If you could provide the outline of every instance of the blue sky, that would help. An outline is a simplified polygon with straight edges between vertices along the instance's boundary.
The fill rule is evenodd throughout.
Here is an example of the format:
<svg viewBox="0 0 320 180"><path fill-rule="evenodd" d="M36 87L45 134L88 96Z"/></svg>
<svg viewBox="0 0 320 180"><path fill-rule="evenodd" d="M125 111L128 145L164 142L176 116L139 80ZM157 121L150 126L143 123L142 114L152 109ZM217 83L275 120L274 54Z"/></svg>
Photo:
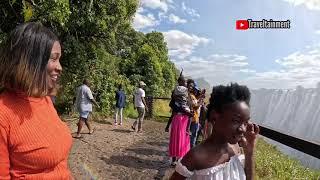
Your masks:
<svg viewBox="0 0 320 180"><path fill-rule="evenodd" d="M199 1L191 0L141 0L139 9L133 21L133 26L138 30L143 32L158 31L163 32L169 48L170 59L180 68L184 68L185 73L195 78L203 77L212 85L236 82L247 85L252 88L294 88L299 85L306 87L315 87L320 78L320 0L261 0L257 1L251 0L223 0L203 0ZM250 29L246 31L235 30L235 21L240 19L249 19L258 20L267 19L291 21L291 29Z"/></svg>

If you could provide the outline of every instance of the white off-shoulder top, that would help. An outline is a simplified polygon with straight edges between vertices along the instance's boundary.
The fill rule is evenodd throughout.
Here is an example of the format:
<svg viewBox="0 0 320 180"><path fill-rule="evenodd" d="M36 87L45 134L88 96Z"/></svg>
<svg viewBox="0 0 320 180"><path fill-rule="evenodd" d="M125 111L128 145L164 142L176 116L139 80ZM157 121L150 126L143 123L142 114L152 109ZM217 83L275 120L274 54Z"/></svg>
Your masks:
<svg viewBox="0 0 320 180"><path fill-rule="evenodd" d="M176 172L177 172L188 179L189 180L245 180L246 178L244 170L244 162L245 158L243 154L239 155L236 155L232 157L231 157L229 161L219 165L205 169L190 171L183 165L181 164L180 159L178 162L175 168Z"/></svg>

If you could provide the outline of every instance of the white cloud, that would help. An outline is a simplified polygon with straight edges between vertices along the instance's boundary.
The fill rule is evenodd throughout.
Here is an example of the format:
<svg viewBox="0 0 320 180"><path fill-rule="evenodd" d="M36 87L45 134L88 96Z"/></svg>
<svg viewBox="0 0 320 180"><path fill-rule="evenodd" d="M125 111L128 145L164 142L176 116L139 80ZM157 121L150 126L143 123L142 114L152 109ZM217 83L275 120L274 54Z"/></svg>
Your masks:
<svg viewBox="0 0 320 180"><path fill-rule="evenodd" d="M192 17L194 17L199 18L200 16L200 14L194 9L187 7L183 1L181 6L183 11L183 12L191 16Z"/></svg>
<svg viewBox="0 0 320 180"><path fill-rule="evenodd" d="M173 3L173 1L171 0L141 0L140 2L143 7L145 7L153 9L160 9L166 12L167 12L169 5L169 3Z"/></svg>
<svg viewBox="0 0 320 180"><path fill-rule="evenodd" d="M158 19L161 21L168 17L165 12L162 12L162 11L158 13Z"/></svg>
<svg viewBox="0 0 320 180"><path fill-rule="evenodd" d="M192 55L193 51L197 46L202 45L208 44L210 40L204 37L200 37L196 35L192 34L191 35L181 31L177 30L171 30L167 32L163 32L166 41L168 46L169 51L169 55L172 57L176 57L180 59L186 58L186 57Z"/></svg>
<svg viewBox="0 0 320 180"><path fill-rule="evenodd" d="M312 10L320 10L320 0L283 0L287 2L288 2L293 5L296 6L303 5L309 9Z"/></svg>
<svg viewBox="0 0 320 180"><path fill-rule="evenodd" d="M318 31L315 31L315 35L316 34L320 35L320 30L316 30Z"/></svg>
<svg viewBox="0 0 320 180"><path fill-rule="evenodd" d="M242 73L243 75L243 71L246 70L251 73L253 71L248 69L249 64L246 56L239 55L235 54L213 54L205 58L199 57L191 57L187 60L182 61L174 60L175 64L180 68L183 68L186 75L190 76L194 78L198 78L202 77L206 79L210 83L213 85L230 83L232 81L239 81Z"/></svg>
<svg viewBox="0 0 320 180"><path fill-rule="evenodd" d="M174 8L173 4L173 0L140 0L140 6L137 11L134 18L133 19L133 27L138 30L141 30L147 28L151 28L151 29L160 24L160 22L166 18L168 18L167 13L169 8ZM145 15L150 11L150 9L156 10L158 15L157 14L157 18L152 14ZM174 17L174 20L179 23L183 23L184 19Z"/></svg>
<svg viewBox="0 0 320 180"><path fill-rule="evenodd" d="M159 23L152 14L144 15L143 15L139 13L137 13L134 18L133 21L133 27L138 30L140 30L148 27L152 27L158 25Z"/></svg>
<svg viewBox="0 0 320 180"><path fill-rule="evenodd" d="M256 70L248 69L240 69L239 71L243 73L251 74L252 73L256 73Z"/></svg>
<svg viewBox="0 0 320 180"><path fill-rule="evenodd" d="M143 7L139 7L137 10L137 13L141 14L141 13L145 12L144 11Z"/></svg>
<svg viewBox="0 0 320 180"><path fill-rule="evenodd" d="M187 20L181 18L173 14L170 14L169 17L169 21L170 21L176 24L181 23L182 23L182 24L187 22Z"/></svg>
<svg viewBox="0 0 320 180"><path fill-rule="evenodd" d="M235 54L214 54L205 58L201 57L191 57L184 60L175 58L174 63L180 68L184 68L186 74L195 78L204 77L207 81L213 85L222 84L226 84L232 82L236 82L247 85L251 88L256 89L260 88L291 89L300 86L307 88L315 87L319 81L320 73L320 45L309 47L301 51L295 52L275 61L280 67L280 69L268 71L260 72L254 69L250 68L250 65L246 56Z"/></svg>
<svg viewBox="0 0 320 180"><path fill-rule="evenodd" d="M301 52L295 52L291 54L286 57L279 59L274 62L278 63L281 67L281 69L276 71L257 72L253 76L246 79L245 82L249 83L250 86L256 88L276 88L287 89L294 88L299 85L307 88L314 87L319 82L320 72L320 46L315 46L311 48L307 48Z"/></svg>

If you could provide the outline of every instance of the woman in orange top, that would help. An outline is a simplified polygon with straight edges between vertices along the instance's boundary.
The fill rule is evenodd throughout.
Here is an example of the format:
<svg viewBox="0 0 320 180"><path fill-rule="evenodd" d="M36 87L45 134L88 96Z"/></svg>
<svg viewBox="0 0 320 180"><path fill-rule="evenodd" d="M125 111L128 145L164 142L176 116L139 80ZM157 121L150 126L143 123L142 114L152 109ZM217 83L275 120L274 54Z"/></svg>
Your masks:
<svg viewBox="0 0 320 180"><path fill-rule="evenodd" d="M17 27L12 31L7 40L2 46L0 53L0 88L6 89L0 95L0 179L71 179L72 177L67 165L67 161L72 142L72 138L68 127L60 120L49 96L51 91L55 86L58 78L62 70L59 60L61 56L61 47L58 38L48 29L38 23L25 23Z"/></svg>

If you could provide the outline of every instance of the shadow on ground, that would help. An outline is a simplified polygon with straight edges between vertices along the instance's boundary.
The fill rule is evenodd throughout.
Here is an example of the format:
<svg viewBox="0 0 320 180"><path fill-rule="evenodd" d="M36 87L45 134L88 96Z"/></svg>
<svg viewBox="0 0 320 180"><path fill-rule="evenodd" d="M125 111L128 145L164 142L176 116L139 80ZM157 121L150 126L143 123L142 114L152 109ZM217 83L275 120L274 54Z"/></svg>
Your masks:
<svg viewBox="0 0 320 180"><path fill-rule="evenodd" d="M106 120L102 119L95 119L94 121L101 124L105 124L114 125L112 123Z"/></svg>
<svg viewBox="0 0 320 180"><path fill-rule="evenodd" d="M136 148L132 149L126 149L126 151L129 151L133 152L137 154L149 156L155 155L160 156L164 156L166 155L165 152L153 149L141 148Z"/></svg>
<svg viewBox="0 0 320 180"><path fill-rule="evenodd" d="M169 165L168 161L153 160L149 160L137 157L126 155L124 156L111 156L110 158L106 158L102 157L101 160L102 160L107 164L111 164L123 166L130 168L132 168L137 169L141 171L151 170L157 170L157 174L154 177L154 179L162 179L165 175L166 170L169 168L170 168Z"/></svg>
<svg viewBox="0 0 320 180"><path fill-rule="evenodd" d="M112 131L116 132L125 133L132 133L133 131L132 130L122 129L113 129Z"/></svg>
<svg viewBox="0 0 320 180"><path fill-rule="evenodd" d="M166 147L168 146L168 142L147 142L147 144L153 146Z"/></svg>

